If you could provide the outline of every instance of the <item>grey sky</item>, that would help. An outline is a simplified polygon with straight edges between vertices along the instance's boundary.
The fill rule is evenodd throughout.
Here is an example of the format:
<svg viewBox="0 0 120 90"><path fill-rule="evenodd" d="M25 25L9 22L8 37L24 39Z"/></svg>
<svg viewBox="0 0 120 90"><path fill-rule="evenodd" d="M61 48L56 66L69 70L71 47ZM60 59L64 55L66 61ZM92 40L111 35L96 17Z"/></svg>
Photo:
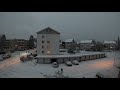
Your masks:
<svg viewBox="0 0 120 90"><path fill-rule="evenodd" d="M120 36L120 12L0 12L0 34L4 34L5 33L7 38L18 38L29 39L29 37L31 34L35 36L36 38L36 32L44 28L49 27L50 27L60 32L61 33L61 37L62 39L75 38L75 40L95 39L98 40L102 41L103 40L112 40L117 39L118 35Z"/></svg>

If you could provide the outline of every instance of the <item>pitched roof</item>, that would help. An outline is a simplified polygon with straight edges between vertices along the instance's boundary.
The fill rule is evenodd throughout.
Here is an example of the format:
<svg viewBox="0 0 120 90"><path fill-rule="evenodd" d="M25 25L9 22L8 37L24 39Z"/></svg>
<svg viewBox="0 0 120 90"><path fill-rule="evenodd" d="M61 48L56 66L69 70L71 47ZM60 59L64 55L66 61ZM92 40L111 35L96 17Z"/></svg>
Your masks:
<svg viewBox="0 0 120 90"><path fill-rule="evenodd" d="M66 40L64 41L66 42L71 42L75 39L68 39Z"/></svg>
<svg viewBox="0 0 120 90"><path fill-rule="evenodd" d="M59 32L49 27L46 28L37 32L37 34L61 34Z"/></svg>
<svg viewBox="0 0 120 90"><path fill-rule="evenodd" d="M83 40L79 43L92 43L93 40Z"/></svg>
<svg viewBox="0 0 120 90"><path fill-rule="evenodd" d="M116 44L116 41L104 41L104 44Z"/></svg>

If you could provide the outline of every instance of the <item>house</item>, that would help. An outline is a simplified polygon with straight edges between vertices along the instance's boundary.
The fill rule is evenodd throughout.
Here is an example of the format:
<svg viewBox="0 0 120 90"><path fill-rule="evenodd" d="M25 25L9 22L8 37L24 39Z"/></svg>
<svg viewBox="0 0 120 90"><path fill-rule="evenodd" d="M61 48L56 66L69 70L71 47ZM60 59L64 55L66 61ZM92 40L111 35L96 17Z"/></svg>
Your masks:
<svg viewBox="0 0 120 90"><path fill-rule="evenodd" d="M116 41L105 41L103 42L104 46L104 49L107 50L115 50L115 49L117 45Z"/></svg>
<svg viewBox="0 0 120 90"><path fill-rule="evenodd" d="M83 40L81 41L80 42L80 49L83 50L91 50L92 47L95 46L95 41L93 40Z"/></svg>
<svg viewBox="0 0 120 90"><path fill-rule="evenodd" d="M74 39L68 39L66 40L65 41L65 49L73 48L76 49L76 43Z"/></svg>
<svg viewBox="0 0 120 90"><path fill-rule="evenodd" d="M60 41L59 43L60 39L60 33L49 27L46 28L42 30L37 32L37 55L38 55L41 54L39 55L52 54L59 54L59 49Z"/></svg>

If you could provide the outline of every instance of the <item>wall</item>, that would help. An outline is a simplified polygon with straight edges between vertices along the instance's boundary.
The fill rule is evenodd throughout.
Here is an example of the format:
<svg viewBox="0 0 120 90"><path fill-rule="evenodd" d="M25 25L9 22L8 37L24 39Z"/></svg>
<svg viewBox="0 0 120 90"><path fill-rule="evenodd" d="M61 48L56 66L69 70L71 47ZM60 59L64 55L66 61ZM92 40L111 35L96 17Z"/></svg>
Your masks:
<svg viewBox="0 0 120 90"><path fill-rule="evenodd" d="M38 34L37 37L37 52L38 56L40 53L41 55L48 54L47 51L50 51L50 54L59 54L59 45L60 35L58 34ZM44 38L42 38L42 35L44 35ZM50 41L50 43L47 43L47 41ZM44 41L44 43L41 42ZM41 47L44 46L44 48ZM44 53L41 52L44 51ZM47 47L48 45L48 49Z"/></svg>

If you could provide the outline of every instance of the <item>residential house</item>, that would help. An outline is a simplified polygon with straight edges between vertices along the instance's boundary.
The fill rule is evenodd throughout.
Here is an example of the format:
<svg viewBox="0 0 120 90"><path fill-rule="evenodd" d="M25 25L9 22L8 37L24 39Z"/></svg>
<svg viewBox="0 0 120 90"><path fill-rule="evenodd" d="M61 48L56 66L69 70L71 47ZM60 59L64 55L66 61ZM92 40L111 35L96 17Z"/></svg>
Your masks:
<svg viewBox="0 0 120 90"><path fill-rule="evenodd" d="M69 39L65 40L65 49L67 49L71 48L76 49L76 43L74 39Z"/></svg>
<svg viewBox="0 0 120 90"><path fill-rule="evenodd" d="M95 46L95 40L84 40L80 41L80 49L83 50L91 50L91 48Z"/></svg>
<svg viewBox="0 0 120 90"><path fill-rule="evenodd" d="M115 50L117 45L116 41L104 41L103 43L104 45L104 49L107 50Z"/></svg>

